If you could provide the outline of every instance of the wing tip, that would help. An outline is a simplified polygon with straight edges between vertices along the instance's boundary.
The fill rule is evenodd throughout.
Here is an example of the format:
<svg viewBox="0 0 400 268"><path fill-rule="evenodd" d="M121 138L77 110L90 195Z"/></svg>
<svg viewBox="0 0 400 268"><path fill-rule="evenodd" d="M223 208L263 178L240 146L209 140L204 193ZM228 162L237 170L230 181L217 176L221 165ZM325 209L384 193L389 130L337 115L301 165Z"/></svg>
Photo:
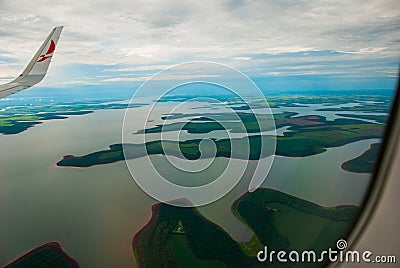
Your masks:
<svg viewBox="0 0 400 268"><path fill-rule="evenodd" d="M58 34L60 34L64 26L61 25L59 26L54 27L52 31L53 33L58 32L60 33Z"/></svg>

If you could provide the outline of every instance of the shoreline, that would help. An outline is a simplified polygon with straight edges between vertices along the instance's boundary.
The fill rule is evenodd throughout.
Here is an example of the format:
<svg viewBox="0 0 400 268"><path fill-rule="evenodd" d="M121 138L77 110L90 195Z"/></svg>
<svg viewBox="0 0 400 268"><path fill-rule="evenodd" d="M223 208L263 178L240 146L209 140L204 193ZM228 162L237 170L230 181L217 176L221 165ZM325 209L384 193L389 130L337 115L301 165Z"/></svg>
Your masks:
<svg viewBox="0 0 400 268"><path fill-rule="evenodd" d="M283 191L272 188L266 187L261 187L256 190L269 190L280 193L281 194L288 195L302 200L318 206L324 208L340 209L345 208L359 208L360 206L350 204L331 206L324 206L315 202L287 193ZM232 203L231 208L236 210L238 205L240 202L246 195L250 194L250 192L246 192L244 193Z"/></svg>
<svg viewBox="0 0 400 268"><path fill-rule="evenodd" d="M151 216L149 221L142 227L141 227L139 231L135 233L132 239L132 244L133 252L134 254L137 267L144 267L144 262L143 257L141 254L139 246L139 242L138 240L140 235L157 220L159 212L159 207L164 203L156 203L151 206Z"/></svg>
<svg viewBox="0 0 400 268"><path fill-rule="evenodd" d="M14 265L20 261L24 258L45 248L49 247L51 248L57 253L64 258L65 258L66 261L72 265L72 267L79 267L79 265L72 257L67 254L59 241L51 241L45 243L26 252L15 258L9 262L4 265L4 268L8 268L12 265Z"/></svg>
<svg viewBox="0 0 400 268"><path fill-rule="evenodd" d="M139 237L147 228L151 227L158 218L159 214L159 208L165 203L159 202L151 205L151 217L149 221L135 233L132 239L132 247L137 267L144 267L144 260L139 247ZM236 217L247 226L248 226L253 233L253 237L251 238L257 237L253 229L249 226L247 222L239 213L237 208L239 204L250 192L245 192L231 204L230 208L235 217ZM307 202L325 209L330 208L335 210L347 208L359 208L359 206L353 205L345 205L329 206L325 207L313 202L303 199L306 203ZM217 224L211 221L206 218L194 207L193 208L197 215L201 218L211 223L217 227L223 230L223 228ZM276 192L281 194L293 196L282 191L271 188L260 188L260 190L267 190ZM237 244L243 243L235 240ZM295 196L292 197L302 199Z"/></svg>

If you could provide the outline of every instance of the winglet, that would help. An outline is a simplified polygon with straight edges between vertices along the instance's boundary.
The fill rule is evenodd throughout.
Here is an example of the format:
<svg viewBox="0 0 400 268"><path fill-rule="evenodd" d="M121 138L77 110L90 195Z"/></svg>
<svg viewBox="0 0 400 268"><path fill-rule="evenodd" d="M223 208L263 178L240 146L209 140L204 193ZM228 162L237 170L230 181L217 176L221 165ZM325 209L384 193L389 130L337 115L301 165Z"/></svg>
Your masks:
<svg viewBox="0 0 400 268"><path fill-rule="evenodd" d="M30 76L33 78L33 76L37 76L37 80L40 75L40 79L36 83L42 80L46 73L49 67L51 59L53 55L62 30L63 26L58 26L53 29L38 50L32 59L26 67L20 76L14 81Z"/></svg>
<svg viewBox="0 0 400 268"><path fill-rule="evenodd" d="M0 98L4 97L30 87L40 82L44 77L48 69L58 41L62 30L63 26L58 26L53 29L45 40L29 63L24 70L20 76L19 76L11 82L0 86Z"/></svg>

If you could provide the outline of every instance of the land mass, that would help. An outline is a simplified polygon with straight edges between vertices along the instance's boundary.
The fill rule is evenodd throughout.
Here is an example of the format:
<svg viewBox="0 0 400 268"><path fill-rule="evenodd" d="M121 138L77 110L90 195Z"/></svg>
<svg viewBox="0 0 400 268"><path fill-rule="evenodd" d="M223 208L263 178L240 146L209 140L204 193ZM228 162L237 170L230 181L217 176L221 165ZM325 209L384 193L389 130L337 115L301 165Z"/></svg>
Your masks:
<svg viewBox="0 0 400 268"><path fill-rule="evenodd" d="M372 173L374 169L375 160L376 160L378 152L379 152L380 144L378 143L373 143L375 144L371 144L369 149L365 151L359 156L355 158L348 161L344 162L341 166L344 170L357 173Z"/></svg>
<svg viewBox="0 0 400 268"><path fill-rule="evenodd" d="M343 114L342 113L338 114L338 115L346 117L362 119L370 120L375 121L382 124L386 124L388 117L387 115L373 115L355 114Z"/></svg>
<svg viewBox="0 0 400 268"><path fill-rule="evenodd" d="M357 216L358 208L353 206L323 207L299 198L271 189L260 189L252 193L246 193L232 205L232 211L239 219L249 226L254 233L253 238L248 242L238 242L232 239L225 231L202 216L196 208L190 208L176 207L161 203L155 204L152 208L153 213L150 221L134 236L132 245L139 267L186 267L188 263L192 267L255 267L276 266L277 262L265 263L258 263L256 255L266 244L270 250L299 250L314 249L318 252L329 247L335 248L336 239L345 237ZM185 231L177 233L178 229ZM293 264L288 264L289 268Z"/></svg>
<svg viewBox="0 0 400 268"><path fill-rule="evenodd" d="M276 155L291 157L302 157L309 156L325 152L327 148L342 146L349 143L366 139L378 138L382 137L383 125L381 124L370 123L354 119L337 119L333 121L327 121L325 117L313 115L313 116L294 117L297 113L285 113L276 115L275 118L277 127L288 126L290 131L276 138ZM110 145L108 150L103 150L80 156L66 155L56 164L60 166L86 167L103 164L111 163L124 160L124 157L131 159L142 157L146 155L166 154L164 148L168 148L168 154L182 158L182 155L188 159L192 160L197 159L201 156L199 145L202 139L193 139L179 142L167 140L163 141L159 140L148 142L144 144L118 144ZM269 136L260 134L247 136L241 138L225 139L213 139L217 149L216 156L230 158L256 160L270 155L261 155L260 146L262 139L273 139ZM203 133L208 131L214 127L216 122L192 122L189 128L191 132L198 133ZM249 154L244 150L237 152L231 152L231 147L245 145L249 144ZM245 119L248 123L253 121L252 117L250 116ZM249 127L256 131L257 126ZM177 142L180 146L175 146Z"/></svg>
<svg viewBox="0 0 400 268"><path fill-rule="evenodd" d="M56 267L73 268L77 268L79 267L78 263L64 252L61 246L58 242L48 242L26 253L20 257L6 265L5 268L29 268L33 267L38 268L52 268Z"/></svg>
<svg viewBox="0 0 400 268"><path fill-rule="evenodd" d="M20 133L38 124L40 124L44 121L58 119L65 119L72 115L83 115L88 114L93 112L91 111L72 111L70 112L41 113L33 115L21 115L13 116L2 118L0 116L0 133L7 135L16 134Z"/></svg>
<svg viewBox="0 0 400 268"><path fill-rule="evenodd" d="M17 107L18 110L11 109L0 112L0 134L9 135L18 134L25 131L34 126L40 124L44 121L60 119L65 119L71 116L78 115L84 115L92 113L96 110L107 109L121 109L139 107L146 105L147 104L133 104L105 103L90 102L86 103L60 104L56 105L33 107L28 106L26 107Z"/></svg>

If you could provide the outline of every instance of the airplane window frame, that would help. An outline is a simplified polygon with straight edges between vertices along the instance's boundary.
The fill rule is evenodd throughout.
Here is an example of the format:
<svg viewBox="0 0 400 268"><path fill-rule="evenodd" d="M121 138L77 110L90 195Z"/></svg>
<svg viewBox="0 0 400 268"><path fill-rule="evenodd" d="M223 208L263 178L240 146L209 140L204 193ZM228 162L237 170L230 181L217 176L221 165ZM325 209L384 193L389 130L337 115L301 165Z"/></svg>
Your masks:
<svg viewBox="0 0 400 268"><path fill-rule="evenodd" d="M371 181L365 194L364 199L360 207L361 208L360 213L349 233L347 240L350 248L352 248L358 244L365 233L364 231L371 221L378 206L383 198L383 194L392 168L395 164L393 160L400 147L400 67L399 69L397 87L394 91L392 99L392 104L382 138L381 145L375 160L374 170L371 176ZM333 267L336 267L341 264L334 264Z"/></svg>

